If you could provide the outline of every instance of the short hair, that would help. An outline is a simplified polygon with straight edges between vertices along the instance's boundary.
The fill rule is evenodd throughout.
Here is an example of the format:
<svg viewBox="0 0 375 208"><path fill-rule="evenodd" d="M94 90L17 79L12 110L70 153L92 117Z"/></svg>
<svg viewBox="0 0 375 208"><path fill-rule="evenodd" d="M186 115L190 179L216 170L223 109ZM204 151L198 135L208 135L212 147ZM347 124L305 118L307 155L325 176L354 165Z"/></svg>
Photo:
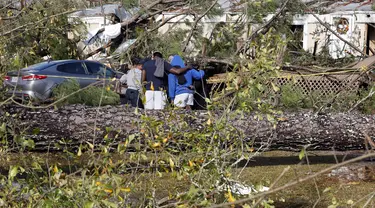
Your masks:
<svg viewBox="0 0 375 208"><path fill-rule="evenodd" d="M154 52L153 55L155 57L163 58L163 54L162 56L161 52Z"/></svg>
<svg viewBox="0 0 375 208"><path fill-rule="evenodd" d="M131 61L133 65L138 65L143 64L142 61L142 59L138 58L133 58Z"/></svg>

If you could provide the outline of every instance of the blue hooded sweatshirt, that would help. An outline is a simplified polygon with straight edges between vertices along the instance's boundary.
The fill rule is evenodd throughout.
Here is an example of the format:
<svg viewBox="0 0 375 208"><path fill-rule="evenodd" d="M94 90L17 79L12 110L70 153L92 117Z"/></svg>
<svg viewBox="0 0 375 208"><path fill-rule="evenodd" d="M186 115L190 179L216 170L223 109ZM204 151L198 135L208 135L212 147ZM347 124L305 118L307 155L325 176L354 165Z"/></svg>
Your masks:
<svg viewBox="0 0 375 208"><path fill-rule="evenodd" d="M185 72L184 76L186 80L186 83L182 85L178 84L178 80L176 75L170 73L168 76L168 88L169 86L168 92L169 96L172 100L176 97L174 96L185 93L193 93L195 92L188 87L193 85L193 79L194 79L198 80L203 78L205 74L204 75L204 71L199 71L195 69L192 69ZM177 66L183 68L185 67L185 64L181 57L177 55L175 55L172 60L171 63L172 67Z"/></svg>

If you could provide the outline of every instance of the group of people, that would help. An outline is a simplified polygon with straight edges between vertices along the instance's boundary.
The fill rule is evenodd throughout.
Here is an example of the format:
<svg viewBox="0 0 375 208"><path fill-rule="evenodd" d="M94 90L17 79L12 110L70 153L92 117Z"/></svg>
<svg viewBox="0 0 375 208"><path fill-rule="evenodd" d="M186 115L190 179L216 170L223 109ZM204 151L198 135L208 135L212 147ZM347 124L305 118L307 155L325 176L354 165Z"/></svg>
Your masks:
<svg viewBox="0 0 375 208"><path fill-rule="evenodd" d="M125 96L121 104L128 104L134 107L149 109L161 110L165 108L169 98L172 104L177 107L189 109L194 105L194 91L193 81L196 80L203 79L205 73L201 70L195 69L191 66L186 65L181 57L177 55L171 56L168 61L163 60L163 56L159 51L152 54L152 59L146 61L138 59L133 60L133 66L126 74L121 77L120 82L127 85ZM141 95L145 86L145 99L142 103Z"/></svg>

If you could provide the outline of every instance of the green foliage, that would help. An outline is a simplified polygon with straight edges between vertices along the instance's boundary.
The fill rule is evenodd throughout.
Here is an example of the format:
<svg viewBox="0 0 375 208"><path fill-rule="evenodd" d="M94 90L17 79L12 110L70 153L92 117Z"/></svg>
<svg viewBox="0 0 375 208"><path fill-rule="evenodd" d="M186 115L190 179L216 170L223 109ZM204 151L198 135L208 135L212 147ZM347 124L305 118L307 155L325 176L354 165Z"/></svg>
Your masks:
<svg viewBox="0 0 375 208"><path fill-rule="evenodd" d="M245 112L258 111L265 113L269 113L274 112L272 108L273 103L272 98L276 95L280 89L276 86L272 85L272 77L277 77L279 73L279 68L276 62L279 53L285 44L284 40L280 35L276 34L272 30L264 36L261 36L259 41L252 43L256 51L257 51L256 56L252 62L248 64L236 66L235 71L228 76L226 88L224 92L233 91L235 92L235 97L231 100L234 102L237 109ZM223 100L221 100L213 105L219 106L224 105L228 105L228 103L222 103ZM220 94L214 96L220 97L224 95Z"/></svg>
<svg viewBox="0 0 375 208"><path fill-rule="evenodd" d="M359 109L363 112L367 114L375 114L375 94L364 101L363 102L359 107ZM360 98L364 98L368 96L371 91L372 90L363 90L358 94L360 94Z"/></svg>
<svg viewBox="0 0 375 208"><path fill-rule="evenodd" d="M79 92L80 88L79 84L75 79L70 79L62 83L53 89L53 96L56 101L57 99L59 105L70 104L84 104L89 106L110 105L116 105L120 102L118 94L112 91L107 89L107 87L101 87L91 86ZM76 92L79 91L77 94L72 94Z"/></svg>
<svg viewBox="0 0 375 208"><path fill-rule="evenodd" d="M230 25L223 23L218 23L213 30L210 38L209 39L203 38L197 40L200 42L204 42L202 43L206 45L207 54L205 54L209 57L219 57L226 58L230 57L230 53L232 55L236 53L237 48L237 44L241 35L241 32L243 32L243 27L235 27L235 25ZM203 44L194 44L198 47Z"/></svg>
<svg viewBox="0 0 375 208"><path fill-rule="evenodd" d="M73 9L76 5L74 0L61 1L55 0L43 0L38 3L32 4L22 10L19 14L10 12L11 19L0 24L3 34L0 38L0 47L1 67L3 71L13 70L40 62L42 57L50 55L54 60L75 58L79 57L76 45L78 39L69 39L68 36L71 31L80 31L80 22L69 22L67 15L62 13L67 12L67 8ZM17 10L8 10L12 12ZM19 29L12 30L18 27Z"/></svg>
<svg viewBox="0 0 375 208"><path fill-rule="evenodd" d="M128 8L139 7L139 2L141 1L137 0L122 0L122 3L124 8Z"/></svg>
<svg viewBox="0 0 375 208"><path fill-rule="evenodd" d="M361 89L357 92L353 91L344 92L346 91L341 92L338 94L334 93L323 95L318 91L313 91L308 94L310 95L305 95L302 89L292 84L288 84L281 87L280 101L279 108L284 109L284 108L296 110L297 109L313 109L317 110L322 108L331 111L344 112L349 110L364 98L370 94L370 90ZM371 96L359 104L357 109L363 113L368 114L373 114L375 107L375 96Z"/></svg>
<svg viewBox="0 0 375 208"><path fill-rule="evenodd" d="M302 89L298 88L293 88L292 85L286 85L281 87L281 95L280 97L282 105L287 108L294 108L303 107L304 105L304 101L306 97L303 93Z"/></svg>
<svg viewBox="0 0 375 208"><path fill-rule="evenodd" d="M247 5L248 5L248 9L247 10L252 12L248 12L248 18L255 22L263 22L263 18L265 18L268 14L273 13L275 12L278 7L278 1L276 0L265 0L267 1L261 0L257 0L253 1L249 1Z"/></svg>

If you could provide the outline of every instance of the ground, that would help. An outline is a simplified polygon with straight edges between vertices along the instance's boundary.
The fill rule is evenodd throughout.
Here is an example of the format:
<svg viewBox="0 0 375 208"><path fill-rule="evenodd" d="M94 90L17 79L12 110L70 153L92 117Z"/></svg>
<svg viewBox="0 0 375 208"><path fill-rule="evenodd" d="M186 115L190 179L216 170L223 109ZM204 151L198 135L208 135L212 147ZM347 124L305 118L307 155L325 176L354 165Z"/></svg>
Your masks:
<svg viewBox="0 0 375 208"><path fill-rule="evenodd" d="M339 175L329 176L334 172L328 172L317 177L313 180L305 182L268 196L268 198L273 200L276 207L313 207L315 203L317 207L348 207L362 207L367 204L367 207L375 207L375 161L367 160L361 162L345 166L350 172ZM343 152L339 153L329 152L310 152L308 153L311 164L307 165L305 160L300 162L297 152L288 152L274 151L265 153L260 157L256 158L245 167L240 167L232 170L232 176L237 176L241 171L240 180L247 184L270 186L275 180L282 173L284 169L290 166L290 168L276 184L275 188L282 186L290 182L295 181L318 172L333 165L338 161L352 158L362 152ZM160 199L167 197L172 193L181 193L189 190L190 184L184 179L178 181L174 177L170 177L170 173L163 173L160 178L155 178L156 197ZM0 155L0 168L2 174L7 175L9 166L21 161L28 165L31 160L38 160L43 161L46 157L46 153L31 153L23 154L22 158L16 153ZM50 158L50 163L59 163L61 168L66 163L65 157L58 154L52 154L50 153L48 157ZM345 174L352 174L356 175L360 171L362 167L366 167L368 176L362 179L354 177L348 179ZM133 190L132 198L137 196L147 184L143 184L141 179L138 190ZM147 173L143 173L138 177L147 179L151 176Z"/></svg>

